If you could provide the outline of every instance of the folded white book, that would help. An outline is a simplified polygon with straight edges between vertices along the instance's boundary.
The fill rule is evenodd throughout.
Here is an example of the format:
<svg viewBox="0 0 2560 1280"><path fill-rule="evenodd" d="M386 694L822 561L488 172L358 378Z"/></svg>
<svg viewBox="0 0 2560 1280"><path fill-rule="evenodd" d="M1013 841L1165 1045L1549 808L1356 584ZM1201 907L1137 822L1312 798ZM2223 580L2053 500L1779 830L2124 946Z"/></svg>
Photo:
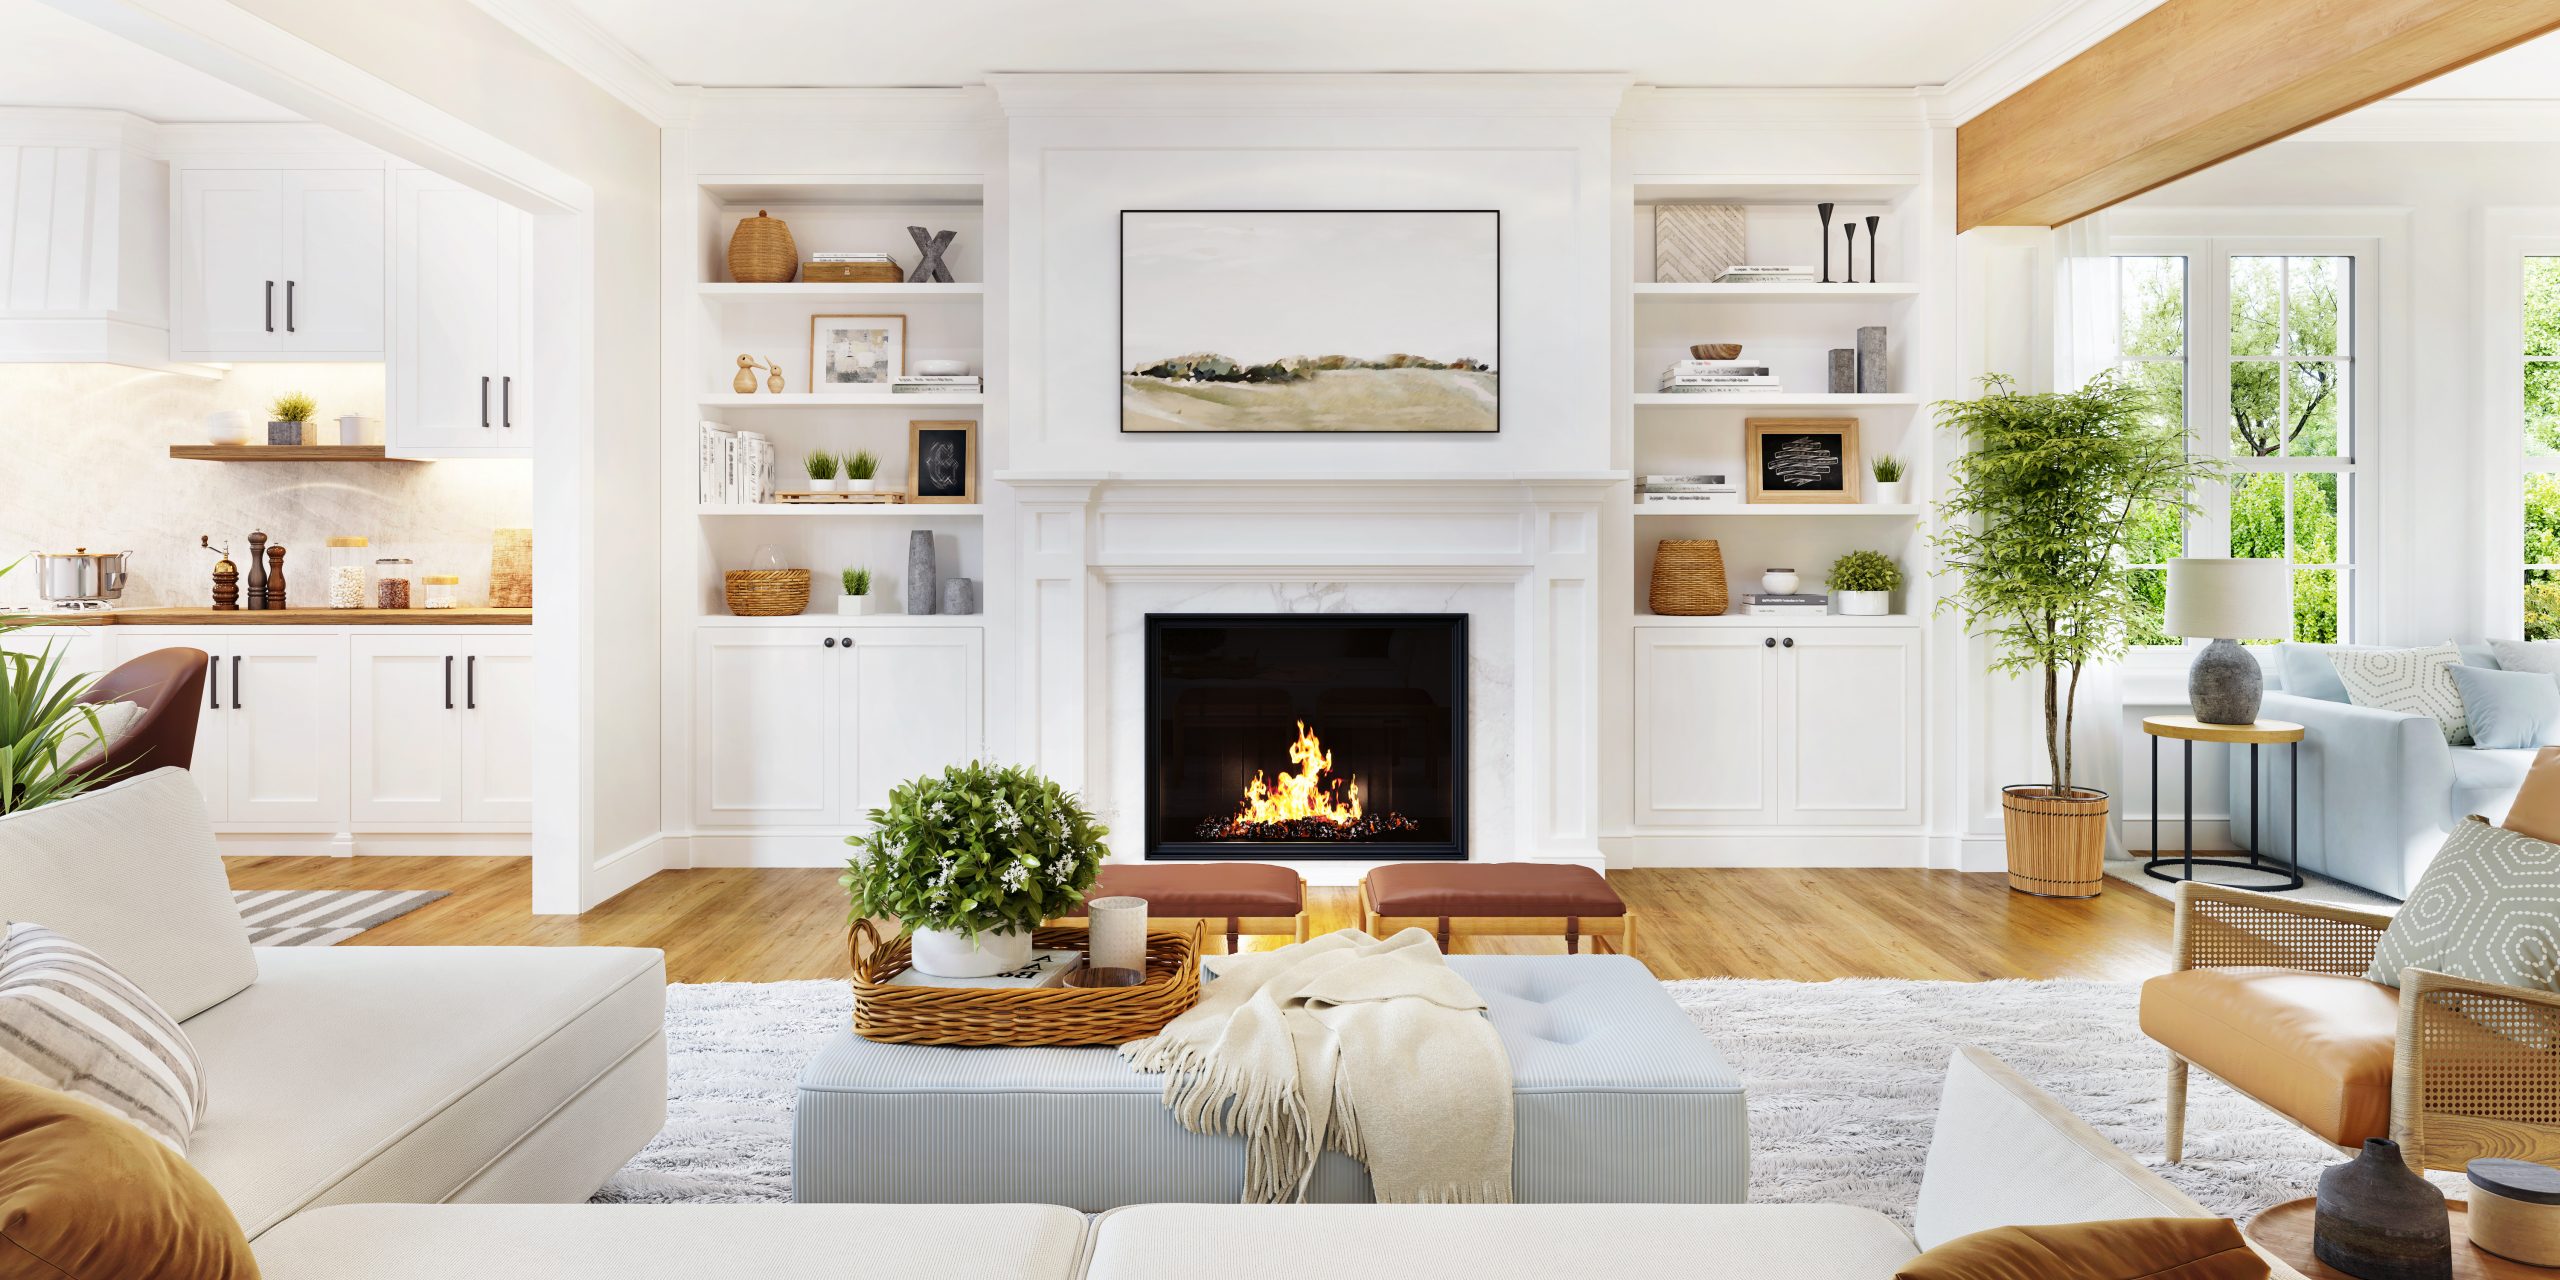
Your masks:
<svg viewBox="0 0 2560 1280"><path fill-rule="evenodd" d="M849 252L828 251L811 253L809 260L815 262L884 262L892 260L891 255L884 252Z"/></svg>
<svg viewBox="0 0 2560 1280"><path fill-rule="evenodd" d="M1827 606L1815 605L1748 605L1743 611L1746 616L1827 616L1829 612Z"/></svg>
<svg viewBox="0 0 2560 1280"><path fill-rule="evenodd" d="M988 989L1029 989L1062 986L1069 974L1083 966L1083 952L1071 950L1036 950L1027 965L984 978L958 978L927 975L911 967L892 977L888 985L918 987Z"/></svg>

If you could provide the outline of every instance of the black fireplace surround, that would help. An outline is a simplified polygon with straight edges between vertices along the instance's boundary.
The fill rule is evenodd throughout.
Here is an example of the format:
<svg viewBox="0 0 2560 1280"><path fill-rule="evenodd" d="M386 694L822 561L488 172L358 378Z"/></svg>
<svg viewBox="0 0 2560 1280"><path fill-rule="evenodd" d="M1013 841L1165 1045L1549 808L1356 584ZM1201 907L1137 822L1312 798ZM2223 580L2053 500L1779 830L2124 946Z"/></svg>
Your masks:
<svg viewBox="0 0 2560 1280"><path fill-rule="evenodd" d="M1145 638L1145 857L1158 860L1273 859L1456 860L1467 857L1466 614L1159 614L1147 616Z"/></svg>

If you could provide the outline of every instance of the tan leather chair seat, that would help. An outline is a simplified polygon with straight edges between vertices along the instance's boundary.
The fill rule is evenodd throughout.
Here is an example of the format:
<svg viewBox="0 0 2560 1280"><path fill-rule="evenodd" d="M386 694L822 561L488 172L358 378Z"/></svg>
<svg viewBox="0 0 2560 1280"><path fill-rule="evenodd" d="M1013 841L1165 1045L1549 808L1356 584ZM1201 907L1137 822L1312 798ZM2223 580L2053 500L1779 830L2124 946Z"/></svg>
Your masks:
<svg viewBox="0 0 2560 1280"><path fill-rule="evenodd" d="M2388 1137L2392 1072L2399 1004L2397 991L2361 978L2323 975L2278 968L2191 969L2150 979L2141 987L2141 1030L2197 1067L2276 1109L2333 1143L2353 1147L2372 1137Z"/></svg>

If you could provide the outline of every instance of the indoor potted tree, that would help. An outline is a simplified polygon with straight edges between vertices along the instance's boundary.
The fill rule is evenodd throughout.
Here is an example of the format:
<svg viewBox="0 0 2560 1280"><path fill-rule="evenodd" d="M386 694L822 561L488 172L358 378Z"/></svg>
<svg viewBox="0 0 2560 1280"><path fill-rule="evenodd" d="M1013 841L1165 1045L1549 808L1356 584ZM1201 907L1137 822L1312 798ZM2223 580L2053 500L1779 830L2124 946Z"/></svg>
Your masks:
<svg viewBox="0 0 2560 1280"><path fill-rule="evenodd" d="M951 978L990 976L1029 963L1033 928L1076 907L1097 878L1108 833L1072 794L1030 770L971 762L894 787L884 808L870 810L871 832L846 839L857 851L841 881L851 893L853 918L894 917L911 935L912 963L926 975Z"/></svg>
<svg viewBox="0 0 2560 1280"><path fill-rule="evenodd" d="M878 460L875 454L866 449L857 451L842 460L845 478L844 491L851 493L871 493L877 490L876 475Z"/></svg>
<svg viewBox="0 0 2560 1280"><path fill-rule="evenodd" d="M2125 552L2136 521L2145 512L2188 511L2192 487L2218 473L2216 462L2189 454L2182 421L2159 412L2151 393L2104 372L2074 391L2027 394L1999 375L1986 378L1980 398L1939 404L1941 422L1963 434L1968 450L1953 462L1932 543L1951 582L1940 602L1959 616L1968 632L1991 642L1991 671L2040 677L2050 782L2002 787L2010 887L2042 896L2093 897L2099 891L2109 798L2073 778L2072 731L2077 689L2085 667L2122 654L2129 627L2144 611Z"/></svg>
<svg viewBox="0 0 2560 1280"><path fill-rule="evenodd" d="M1830 568L1826 582L1839 604L1839 612L1846 616L1884 616L1891 612L1891 593L1902 585L1902 574L1897 564L1879 551L1856 550L1839 557Z"/></svg>
<svg viewBox="0 0 2560 1280"><path fill-rule="evenodd" d="M811 493L828 493L837 491L837 478L840 462L836 454L823 450L811 450L804 455L803 465Z"/></svg>
<svg viewBox="0 0 2560 1280"><path fill-rule="evenodd" d="M872 613L872 573L866 568L845 568L841 573L842 596L837 601L837 614L856 616Z"/></svg>

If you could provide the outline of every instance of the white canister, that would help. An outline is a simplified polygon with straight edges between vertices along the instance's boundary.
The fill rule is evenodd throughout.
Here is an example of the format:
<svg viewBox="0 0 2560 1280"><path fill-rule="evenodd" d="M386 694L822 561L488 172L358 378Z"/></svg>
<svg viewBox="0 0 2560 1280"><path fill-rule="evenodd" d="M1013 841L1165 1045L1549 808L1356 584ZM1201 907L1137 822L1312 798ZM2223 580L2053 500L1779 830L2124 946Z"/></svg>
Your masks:
<svg viewBox="0 0 2560 1280"><path fill-rule="evenodd" d="M1795 592L1800 584L1800 578L1796 571L1788 568L1765 569L1761 582L1764 592L1773 595L1787 595Z"/></svg>
<svg viewBox="0 0 2560 1280"><path fill-rule="evenodd" d="M250 411L242 409L216 411L208 415L205 422L205 430L208 443L219 446L233 446L248 445L258 438L262 420Z"/></svg>
<svg viewBox="0 0 2560 1280"><path fill-rule="evenodd" d="M337 418L338 443L344 445L365 445L378 446L385 443L382 418L348 413Z"/></svg>
<svg viewBox="0 0 2560 1280"><path fill-rule="evenodd" d="M1122 970L1143 973L1145 969L1149 903L1144 899L1127 895L1089 899L1086 904L1089 932L1089 962L1096 970Z"/></svg>

